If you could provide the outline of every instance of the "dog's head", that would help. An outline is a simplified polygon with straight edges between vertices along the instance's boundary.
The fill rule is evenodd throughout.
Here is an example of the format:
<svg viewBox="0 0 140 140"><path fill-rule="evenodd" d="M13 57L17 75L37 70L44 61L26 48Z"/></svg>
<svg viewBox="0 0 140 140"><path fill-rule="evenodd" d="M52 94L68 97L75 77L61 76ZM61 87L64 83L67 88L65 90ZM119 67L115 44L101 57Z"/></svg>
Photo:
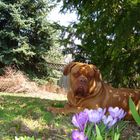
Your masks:
<svg viewBox="0 0 140 140"><path fill-rule="evenodd" d="M73 91L75 95L75 96L84 97L88 96L92 91L93 89L94 91L94 87L92 86L95 86L96 82L101 81L101 75L99 70L95 65L83 63L76 62L72 62L68 64L64 69L63 74L65 75L69 75L69 79L71 91L72 89Z"/></svg>

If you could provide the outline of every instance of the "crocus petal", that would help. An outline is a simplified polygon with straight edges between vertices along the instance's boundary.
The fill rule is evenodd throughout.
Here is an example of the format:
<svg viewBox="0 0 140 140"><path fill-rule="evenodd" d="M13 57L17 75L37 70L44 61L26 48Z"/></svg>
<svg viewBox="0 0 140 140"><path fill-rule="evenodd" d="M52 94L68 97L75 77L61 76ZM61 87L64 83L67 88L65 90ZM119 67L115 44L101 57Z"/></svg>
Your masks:
<svg viewBox="0 0 140 140"><path fill-rule="evenodd" d="M77 121L77 114L72 117L72 121L73 125L79 128L79 123Z"/></svg>
<svg viewBox="0 0 140 140"><path fill-rule="evenodd" d="M118 107L112 108L114 107L109 107L108 109L109 113L113 118L117 118L119 120L123 118L126 114L126 111L125 113L123 109L119 109Z"/></svg>
<svg viewBox="0 0 140 140"><path fill-rule="evenodd" d="M111 115L107 116L104 115L102 121L103 119L103 123L109 128L113 126L117 121L117 119L112 117Z"/></svg>
<svg viewBox="0 0 140 140"><path fill-rule="evenodd" d="M88 113L90 110L91 109L86 109L88 108L84 109L83 113L84 111L87 115Z"/></svg>
<svg viewBox="0 0 140 140"><path fill-rule="evenodd" d="M106 126L109 122L113 121L113 117L111 115L107 116L104 115L102 121L103 119L103 121Z"/></svg>
<svg viewBox="0 0 140 140"><path fill-rule="evenodd" d="M95 124L99 123L102 119L102 118L104 115L106 111L106 109L99 108L96 110L91 110L87 111L88 115L89 121L95 123Z"/></svg>
<svg viewBox="0 0 140 140"><path fill-rule="evenodd" d="M98 111L100 115L100 119L103 117L106 112L106 107L105 109L99 108L96 110Z"/></svg>
<svg viewBox="0 0 140 140"><path fill-rule="evenodd" d="M72 119L72 123L75 124L73 125L77 127L82 131L83 131L88 120L88 116L86 112L80 112L80 113L73 116Z"/></svg>
<svg viewBox="0 0 140 140"><path fill-rule="evenodd" d="M100 116L98 115L100 115L98 111L96 110L90 110L88 113L89 121L94 123L98 123L100 120Z"/></svg>
<svg viewBox="0 0 140 140"><path fill-rule="evenodd" d="M114 119L108 123L108 127L110 128L114 125L116 124L117 120L116 118Z"/></svg>
<svg viewBox="0 0 140 140"><path fill-rule="evenodd" d="M108 112L109 110L110 115L115 118L116 117L119 110L119 108L118 107L112 108L114 107L109 107Z"/></svg>
<svg viewBox="0 0 140 140"><path fill-rule="evenodd" d="M120 114L118 117L119 119L120 120L125 117L126 113L125 111L121 109Z"/></svg>
<svg viewBox="0 0 140 140"><path fill-rule="evenodd" d="M84 134L84 132L79 132L78 130L74 130L72 133L72 140L88 140L88 139Z"/></svg>

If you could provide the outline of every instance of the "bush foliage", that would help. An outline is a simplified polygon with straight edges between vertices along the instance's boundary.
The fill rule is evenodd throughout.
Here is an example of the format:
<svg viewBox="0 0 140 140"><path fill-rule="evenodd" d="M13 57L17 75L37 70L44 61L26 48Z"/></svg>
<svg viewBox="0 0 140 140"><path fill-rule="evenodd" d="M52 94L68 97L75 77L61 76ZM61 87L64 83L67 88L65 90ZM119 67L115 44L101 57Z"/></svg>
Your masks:
<svg viewBox="0 0 140 140"><path fill-rule="evenodd" d="M76 11L78 18L78 22L75 22L63 29L62 38L63 43L65 47L65 53L71 53L75 56L75 60L80 61L86 61L97 65L100 69L102 73L104 78L115 86L140 87L140 37L140 0L134 0L118 1L106 0L102 1L94 0L87 1L83 0L79 1L67 0L63 2L63 7L62 11L65 12L68 10L72 11ZM77 44L74 40L76 38L82 42Z"/></svg>
<svg viewBox="0 0 140 140"><path fill-rule="evenodd" d="M3 0L1 1L0 2L0 68L3 68L5 66L14 65L20 69L21 69L29 73L42 74L46 75L45 62L44 55L50 48L53 44L52 33L52 28L48 22L46 17L51 9L51 6L49 5L49 1L43 0L36 0L38 1L32 0Z"/></svg>

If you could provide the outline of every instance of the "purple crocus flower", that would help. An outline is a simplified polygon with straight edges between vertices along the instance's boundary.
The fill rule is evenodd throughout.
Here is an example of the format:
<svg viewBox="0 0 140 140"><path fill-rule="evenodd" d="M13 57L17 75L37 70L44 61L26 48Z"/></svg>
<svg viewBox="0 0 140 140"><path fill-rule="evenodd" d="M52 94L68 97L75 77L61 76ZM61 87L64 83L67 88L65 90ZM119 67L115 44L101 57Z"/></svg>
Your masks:
<svg viewBox="0 0 140 140"><path fill-rule="evenodd" d="M74 130L72 133L72 140L88 140L88 139L84 134L84 132L79 132L78 130Z"/></svg>
<svg viewBox="0 0 140 140"><path fill-rule="evenodd" d="M77 127L82 131L83 131L85 127L87 122L88 122L88 116L86 112L84 111L82 112L78 113L80 114L75 114L72 118L72 123L75 124L73 125Z"/></svg>
<svg viewBox="0 0 140 140"><path fill-rule="evenodd" d="M95 124L99 123L102 119L102 118L104 115L106 111L106 109L99 108L96 110L84 110L86 111L88 115L89 121L95 123Z"/></svg>
<svg viewBox="0 0 140 140"><path fill-rule="evenodd" d="M125 117L126 113L123 109L119 109L118 107L112 108L114 107L110 107L109 106L108 111L113 118L118 118L116 119L120 120Z"/></svg>
<svg viewBox="0 0 140 140"><path fill-rule="evenodd" d="M118 118L114 118L110 115L106 116L104 115L102 119L103 123L109 128L111 128L115 123L116 125L117 119Z"/></svg>

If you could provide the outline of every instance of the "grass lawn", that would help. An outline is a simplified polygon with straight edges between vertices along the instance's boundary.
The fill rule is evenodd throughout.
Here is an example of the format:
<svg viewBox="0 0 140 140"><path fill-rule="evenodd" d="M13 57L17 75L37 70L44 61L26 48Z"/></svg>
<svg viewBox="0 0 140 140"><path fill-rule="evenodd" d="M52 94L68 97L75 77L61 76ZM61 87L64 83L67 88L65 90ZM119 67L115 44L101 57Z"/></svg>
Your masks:
<svg viewBox="0 0 140 140"><path fill-rule="evenodd" d="M25 138L25 136L30 137L34 137L30 140L34 140L35 137L36 139L37 140L70 140L71 132L74 127L72 126L71 121L72 115L67 116L61 115L57 115L50 113L52 112L47 112L46 108L52 105L61 107L65 105L65 101L56 101L44 99L28 97L11 95L4 93L0 93L0 140L14 140L17 138L15 137L21 138L22 136ZM121 134L121 140L140 140L140 127L139 127L134 123L128 123L128 124L126 128ZM28 140L30 139L24 139L24 140ZM22 139L18 139L18 140L22 140Z"/></svg>
<svg viewBox="0 0 140 140"><path fill-rule="evenodd" d="M50 138L50 140L67 140L69 136L70 139L71 130L73 126L71 124L71 116L55 115L51 113L46 111L46 108L51 105L62 106L64 105L64 101L55 101L37 98L28 97L12 96L7 94L3 95L2 96L0 92L0 140L14 140L16 135L16 137L20 138L18 137L25 136L33 136L38 139L42 139L46 140Z"/></svg>

